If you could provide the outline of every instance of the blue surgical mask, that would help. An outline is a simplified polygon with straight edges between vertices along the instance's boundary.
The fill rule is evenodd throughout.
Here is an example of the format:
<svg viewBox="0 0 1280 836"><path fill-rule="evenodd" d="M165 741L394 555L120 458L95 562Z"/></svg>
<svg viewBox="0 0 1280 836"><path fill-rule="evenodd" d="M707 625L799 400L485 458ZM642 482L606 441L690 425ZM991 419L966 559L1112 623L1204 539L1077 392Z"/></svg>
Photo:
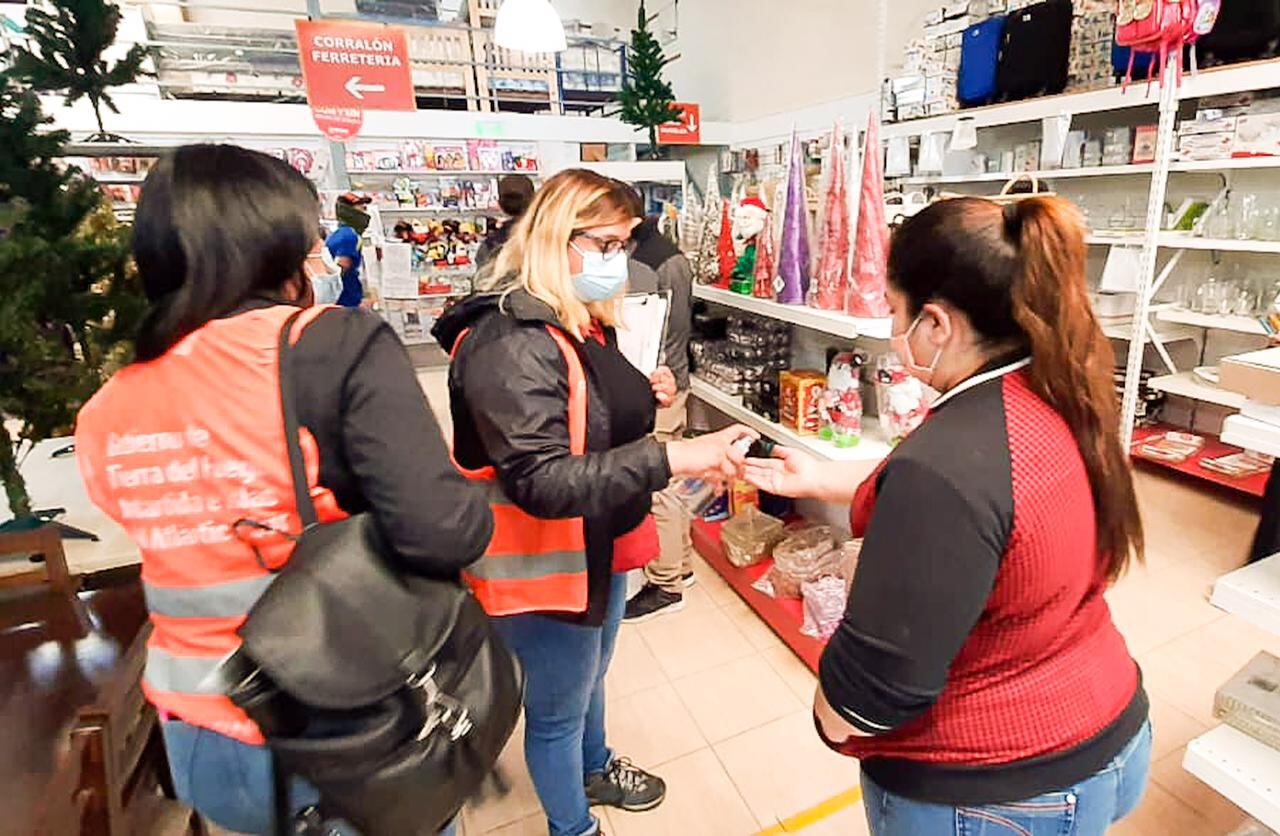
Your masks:
<svg viewBox="0 0 1280 836"><path fill-rule="evenodd" d="M582 250L573 242L569 244L583 258L583 270L571 277L573 289L580 300L587 303L604 301L613 298L625 288L628 278L628 259L625 253L619 252L607 257L602 253Z"/></svg>
<svg viewBox="0 0 1280 836"><path fill-rule="evenodd" d="M334 259L326 247L322 247L320 254L326 272L308 275L311 282L315 299L315 304L320 305L335 304L341 294L342 286L341 268Z"/></svg>

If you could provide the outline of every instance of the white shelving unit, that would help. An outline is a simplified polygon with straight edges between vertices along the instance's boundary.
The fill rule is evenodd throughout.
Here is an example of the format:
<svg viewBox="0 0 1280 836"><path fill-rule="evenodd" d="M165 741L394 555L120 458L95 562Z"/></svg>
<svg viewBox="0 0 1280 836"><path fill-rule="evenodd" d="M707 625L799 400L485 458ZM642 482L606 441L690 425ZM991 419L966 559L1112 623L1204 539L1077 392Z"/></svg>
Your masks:
<svg viewBox="0 0 1280 836"><path fill-rule="evenodd" d="M901 185L934 185L997 182L1003 183L1014 177L1028 175L1044 181L1084 178L1132 176L1149 176L1155 168L1149 163L1035 170L1026 172L988 172L953 175L918 175L895 178ZM1280 168L1280 156L1258 157L1227 158L1214 160L1197 160L1177 161L1170 163L1170 171L1174 173L1215 173L1238 170L1260 170Z"/></svg>
<svg viewBox="0 0 1280 836"><path fill-rule="evenodd" d="M1242 408L1246 399L1243 395L1219 387L1200 379L1192 372L1180 372L1180 373L1151 378L1149 384L1152 388L1166 393L1234 409Z"/></svg>
<svg viewBox="0 0 1280 836"><path fill-rule="evenodd" d="M1280 752L1230 726L1222 725L1191 741L1187 746L1183 764L1187 770L1272 830L1280 830Z"/></svg>
<svg viewBox="0 0 1280 836"><path fill-rule="evenodd" d="M1234 415L1226 418L1220 438L1224 443L1272 456L1280 457L1280 427L1242 415Z"/></svg>
<svg viewBox="0 0 1280 836"><path fill-rule="evenodd" d="M1250 239L1222 239L1199 237L1189 233L1161 232L1155 238L1155 245L1161 249L1280 254L1280 242L1254 240ZM1104 231L1096 231L1086 235L1086 243L1093 245L1105 246L1109 245L1139 247L1146 243L1146 235L1138 233L1112 233Z"/></svg>
<svg viewBox="0 0 1280 836"><path fill-rule="evenodd" d="M813 308L805 305L786 305L771 300L748 296L705 285L695 285L693 294L695 298L797 325L848 339L863 337L888 340L891 330L891 320L887 318L879 319L857 318L840 313Z"/></svg>
<svg viewBox="0 0 1280 836"><path fill-rule="evenodd" d="M691 382L691 393L709 405L737 421L758 431L768 437L805 450L822 459L833 461L866 462L877 462L888 456L891 448L880 431L878 420L864 420L862 440L853 448L839 448L814 436L803 436L793 430L771 421L747 409L740 398L726 394L694 376Z"/></svg>
<svg viewBox="0 0 1280 836"><path fill-rule="evenodd" d="M385 170L371 169L349 171L349 178L356 179L375 177L392 177L427 178L431 177L448 178L483 177L500 177L512 174L523 174L533 179L537 179L541 176L539 170L515 171L454 170L442 169L391 169Z"/></svg>
<svg viewBox="0 0 1280 836"><path fill-rule="evenodd" d="M1219 608L1236 615L1265 630L1280 635L1280 555L1275 555L1244 567L1221 577L1215 582L1210 602Z"/></svg>
<svg viewBox="0 0 1280 836"><path fill-rule="evenodd" d="M1162 322L1185 325L1203 329L1220 330L1265 337L1265 331L1256 318L1247 316L1204 314L1177 308L1169 308L1158 312L1156 318Z"/></svg>
<svg viewBox="0 0 1280 836"><path fill-rule="evenodd" d="M439 214L460 216L475 215L488 215L499 216L503 213L497 208L488 209L482 208L455 208L443 207L377 206L378 212L383 215L396 216L406 216Z"/></svg>

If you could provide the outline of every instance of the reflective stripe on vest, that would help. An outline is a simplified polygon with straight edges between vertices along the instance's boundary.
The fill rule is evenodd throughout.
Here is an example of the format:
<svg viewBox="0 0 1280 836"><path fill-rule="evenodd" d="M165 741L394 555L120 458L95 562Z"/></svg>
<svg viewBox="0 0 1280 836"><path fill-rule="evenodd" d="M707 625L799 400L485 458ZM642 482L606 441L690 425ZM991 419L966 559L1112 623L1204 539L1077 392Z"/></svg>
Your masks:
<svg viewBox="0 0 1280 836"><path fill-rule="evenodd" d="M582 518L546 519L535 517L523 511L502 492L493 467L466 469L455 463L456 468L467 478L486 482L494 521L494 533L484 556L463 573L463 577L487 613L497 616L536 612L584 612L588 603L588 579L584 527ZM570 453L581 456L586 450L587 396L586 376L576 348L560 330L548 324L547 330L566 360L569 386L568 413ZM464 331L456 341L451 354L455 355L468 331Z"/></svg>
<svg viewBox="0 0 1280 836"><path fill-rule="evenodd" d="M207 323L155 361L128 366L107 383L81 412L76 431L77 458L89 496L139 544L145 598L153 627L143 681L148 698L161 709L185 721L251 743L263 742L258 729L237 707L205 682L209 675L241 643L236 631L274 576L266 567L277 568L289 560L294 543L276 534L247 535L234 524L247 518L290 533L300 530L285 444L277 358L279 330L298 308L278 305ZM330 492L318 488L319 454L314 439L304 429L301 441L320 520L331 521L343 516ZM295 325L294 340L325 308L306 310Z"/></svg>

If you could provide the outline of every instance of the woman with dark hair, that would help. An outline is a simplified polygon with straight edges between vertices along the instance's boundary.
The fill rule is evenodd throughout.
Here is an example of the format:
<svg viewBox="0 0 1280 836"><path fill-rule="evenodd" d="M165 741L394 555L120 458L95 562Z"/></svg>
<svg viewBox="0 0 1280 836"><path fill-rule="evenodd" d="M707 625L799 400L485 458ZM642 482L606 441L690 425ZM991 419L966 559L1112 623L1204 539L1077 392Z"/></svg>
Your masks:
<svg viewBox="0 0 1280 836"><path fill-rule="evenodd" d="M240 522L248 519L287 533L300 531L286 449L280 393L278 340L287 321L305 307L291 335L295 345L290 368L311 491L322 523L371 510L405 572L450 577L484 552L493 524L484 496L456 472L405 351L389 327L371 312L312 306L312 262L321 262L316 190L299 172L273 157L233 146L200 145L180 148L157 164L143 186L134 228L134 257L151 307L137 339L136 360L107 383L79 414L75 448L88 493L138 544L152 632L142 686L160 714L175 785L180 798L224 828L254 834L273 832L272 758L255 723L210 684L210 674L240 645L236 630L294 547L288 537L242 540ZM315 791L295 781L289 802L294 811L316 803Z"/></svg>
<svg viewBox="0 0 1280 836"><path fill-rule="evenodd" d="M775 459L748 461L747 478L770 491L850 503L852 528L864 541L845 617L822 655L815 713L819 732L831 748L860 759L867 814L875 836L985 832L1100 834L1135 807L1146 783L1152 743L1140 673L1109 613L1103 592L1143 550L1143 534L1129 466L1118 438L1119 416L1112 381L1113 353L1092 312L1086 286L1084 226L1076 208L1058 198L1036 197L1005 205L975 198L941 201L905 222L894 236L888 262L895 349L912 374L941 393L925 422L869 477L839 463L820 463L788 449Z"/></svg>

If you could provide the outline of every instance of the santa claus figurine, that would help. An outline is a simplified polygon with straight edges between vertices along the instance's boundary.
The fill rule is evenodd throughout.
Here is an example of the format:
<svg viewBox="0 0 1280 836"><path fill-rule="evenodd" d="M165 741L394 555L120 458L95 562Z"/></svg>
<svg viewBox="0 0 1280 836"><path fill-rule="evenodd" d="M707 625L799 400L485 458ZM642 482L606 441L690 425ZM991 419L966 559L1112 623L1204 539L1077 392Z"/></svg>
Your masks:
<svg viewBox="0 0 1280 836"><path fill-rule="evenodd" d="M768 209L759 197L753 195L747 197L735 208L732 218L732 230L734 247L738 257L732 272L729 287L731 291L745 295L752 295L755 284L755 270L757 243L758 236L766 228L768 217Z"/></svg>

